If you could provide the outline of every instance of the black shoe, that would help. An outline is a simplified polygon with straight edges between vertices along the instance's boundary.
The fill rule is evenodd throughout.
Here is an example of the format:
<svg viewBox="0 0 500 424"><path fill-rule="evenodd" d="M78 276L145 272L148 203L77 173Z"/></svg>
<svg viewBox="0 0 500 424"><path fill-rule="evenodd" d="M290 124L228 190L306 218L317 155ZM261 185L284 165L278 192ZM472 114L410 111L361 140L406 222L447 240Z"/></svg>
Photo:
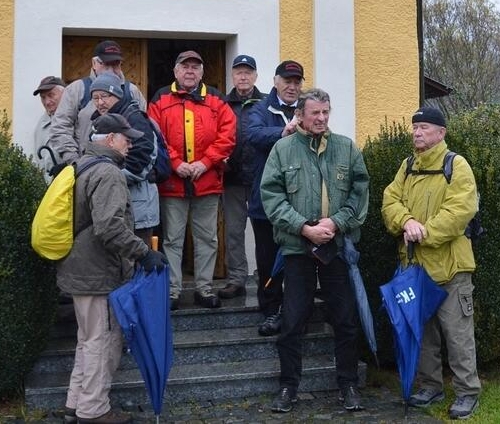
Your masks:
<svg viewBox="0 0 500 424"><path fill-rule="evenodd" d="M282 387L278 394L274 399L271 406L271 410L274 412L279 412L284 413L289 412L293 409L293 404L297 402L296 391L291 389L287 387Z"/></svg>
<svg viewBox="0 0 500 424"><path fill-rule="evenodd" d="M177 297L170 297L170 309L171 311L180 309L179 308L179 298Z"/></svg>
<svg viewBox="0 0 500 424"><path fill-rule="evenodd" d="M361 396L357 387L353 386L348 386L340 391L339 397L339 401L343 403L343 406L346 410L351 411L363 410L364 408L361 403Z"/></svg>
<svg viewBox="0 0 500 424"><path fill-rule="evenodd" d="M229 299L234 298L238 296L243 296L246 294L246 290L245 286L231 283L229 283L223 288L218 291L218 296L223 299Z"/></svg>
<svg viewBox="0 0 500 424"><path fill-rule="evenodd" d="M76 409L65 407L64 412L64 418L63 423L66 424L72 424L77 423L76 410Z"/></svg>
<svg viewBox="0 0 500 424"><path fill-rule="evenodd" d="M200 305L206 308L217 308L221 306L221 303L219 298L214 294L210 291L207 291L203 293L196 291L194 293L194 299L195 303Z"/></svg>
<svg viewBox="0 0 500 424"><path fill-rule="evenodd" d="M281 307L276 314L266 317L265 321L259 326L258 331L259 335L264 336L271 336L279 333L281 326Z"/></svg>

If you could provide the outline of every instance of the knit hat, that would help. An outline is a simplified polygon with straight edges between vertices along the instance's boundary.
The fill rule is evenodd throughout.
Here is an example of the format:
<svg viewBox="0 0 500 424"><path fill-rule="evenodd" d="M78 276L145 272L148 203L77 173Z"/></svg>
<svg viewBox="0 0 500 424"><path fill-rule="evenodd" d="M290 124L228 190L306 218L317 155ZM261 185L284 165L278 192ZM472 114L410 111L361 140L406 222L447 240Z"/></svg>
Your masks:
<svg viewBox="0 0 500 424"><path fill-rule="evenodd" d="M120 133L131 139L136 139L140 138L145 135L143 132L133 129L130 125L126 118L119 114L113 113L107 113L96 118L92 123L91 136L94 134L101 134Z"/></svg>
<svg viewBox="0 0 500 424"><path fill-rule="evenodd" d="M439 126L446 127L446 121L444 116L442 112L438 109L431 107L422 107L415 112L412 118L412 123L422 122L434 124Z"/></svg>
<svg viewBox="0 0 500 424"><path fill-rule="evenodd" d="M92 83L90 87L90 93L98 90L107 92L111 94L120 99L122 99L124 94L121 85L121 79L117 75L110 73L104 73L96 77L96 78Z"/></svg>

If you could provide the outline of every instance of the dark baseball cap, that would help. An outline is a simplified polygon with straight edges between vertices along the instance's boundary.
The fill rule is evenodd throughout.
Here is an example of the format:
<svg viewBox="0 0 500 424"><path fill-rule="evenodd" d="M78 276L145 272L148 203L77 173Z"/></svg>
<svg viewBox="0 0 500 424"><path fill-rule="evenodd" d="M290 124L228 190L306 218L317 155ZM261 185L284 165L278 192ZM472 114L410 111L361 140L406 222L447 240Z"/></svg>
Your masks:
<svg viewBox="0 0 500 424"><path fill-rule="evenodd" d="M105 40L96 45L93 56L99 57L102 61L106 63L116 61L121 61L123 60L121 48L119 44L114 41L110 40Z"/></svg>
<svg viewBox="0 0 500 424"><path fill-rule="evenodd" d="M190 50L186 51L179 54L176 59L175 64L181 63L187 60L188 59L195 59L202 63L203 65L203 60L200 55L200 54L194 51Z"/></svg>
<svg viewBox="0 0 500 424"><path fill-rule="evenodd" d="M246 55L238 55L233 61L232 68L234 68L238 66L243 65L247 66L255 70L257 69L256 62L254 58L250 56Z"/></svg>
<svg viewBox="0 0 500 424"><path fill-rule="evenodd" d="M133 129L128 122L125 117L119 114L113 113L108 113L98 117L93 121L92 126L92 134L99 134L120 133L131 139L137 139L145 135L143 132Z"/></svg>
<svg viewBox="0 0 500 424"><path fill-rule="evenodd" d="M280 63L276 69L275 75L278 75L284 78L291 77L298 77L304 80L304 70L301 64L295 61L287 60Z"/></svg>
<svg viewBox="0 0 500 424"><path fill-rule="evenodd" d="M446 127L446 122L445 118L443 114L439 109L431 107L422 107L416 111L412 117L412 123L422 122L434 124L439 126Z"/></svg>
<svg viewBox="0 0 500 424"><path fill-rule="evenodd" d="M53 76L47 76L42 79L38 87L33 93L34 96L38 95L41 91L50 90L56 86L61 86L65 88L66 84L61 78Z"/></svg>

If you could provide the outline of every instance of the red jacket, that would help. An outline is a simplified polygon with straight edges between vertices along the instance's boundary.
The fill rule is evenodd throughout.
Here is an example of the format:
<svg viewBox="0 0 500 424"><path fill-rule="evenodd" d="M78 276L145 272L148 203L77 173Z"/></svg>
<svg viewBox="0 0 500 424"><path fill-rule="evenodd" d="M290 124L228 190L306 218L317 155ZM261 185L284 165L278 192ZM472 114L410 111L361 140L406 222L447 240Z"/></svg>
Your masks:
<svg viewBox="0 0 500 424"><path fill-rule="evenodd" d="M172 176L166 181L158 185L160 196L175 197L199 196L222 193L223 189L223 160L229 157L235 146L236 118L231 108L223 99L222 94L212 87L201 84L194 92L190 93L178 89L175 82L170 86L159 89L153 97L148 108L148 115L158 123L166 141L173 170ZM197 180L191 183L190 179L182 179L175 173L181 162L202 161L207 168L206 172Z"/></svg>

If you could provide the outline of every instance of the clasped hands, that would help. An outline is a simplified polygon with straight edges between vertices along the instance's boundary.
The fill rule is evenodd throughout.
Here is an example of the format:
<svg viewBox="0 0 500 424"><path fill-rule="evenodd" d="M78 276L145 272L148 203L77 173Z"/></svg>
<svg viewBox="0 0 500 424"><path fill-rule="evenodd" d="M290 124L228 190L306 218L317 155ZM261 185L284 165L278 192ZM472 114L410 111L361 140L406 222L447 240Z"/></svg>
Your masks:
<svg viewBox="0 0 500 424"><path fill-rule="evenodd" d="M199 179L203 173L207 171L207 167L200 161L195 161L191 163L182 162L177 169L176 172L181 178L189 178L194 181Z"/></svg>
<svg viewBox="0 0 500 424"><path fill-rule="evenodd" d="M408 242L416 242L420 243L427 235L426 229L425 229L424 225L414 219L409 219L403 226L404 233L403 234L405 246L408 246Z"/></svg>
<svg viewBox="0 0 500 424"><path fill-rule="evenodd" d="M313 243L317 245L325 244L333 239L338 228L333 220L329 218L322 218L314 225L310 225L307 223L302 227L301 234L308 239Z"/></svg>

